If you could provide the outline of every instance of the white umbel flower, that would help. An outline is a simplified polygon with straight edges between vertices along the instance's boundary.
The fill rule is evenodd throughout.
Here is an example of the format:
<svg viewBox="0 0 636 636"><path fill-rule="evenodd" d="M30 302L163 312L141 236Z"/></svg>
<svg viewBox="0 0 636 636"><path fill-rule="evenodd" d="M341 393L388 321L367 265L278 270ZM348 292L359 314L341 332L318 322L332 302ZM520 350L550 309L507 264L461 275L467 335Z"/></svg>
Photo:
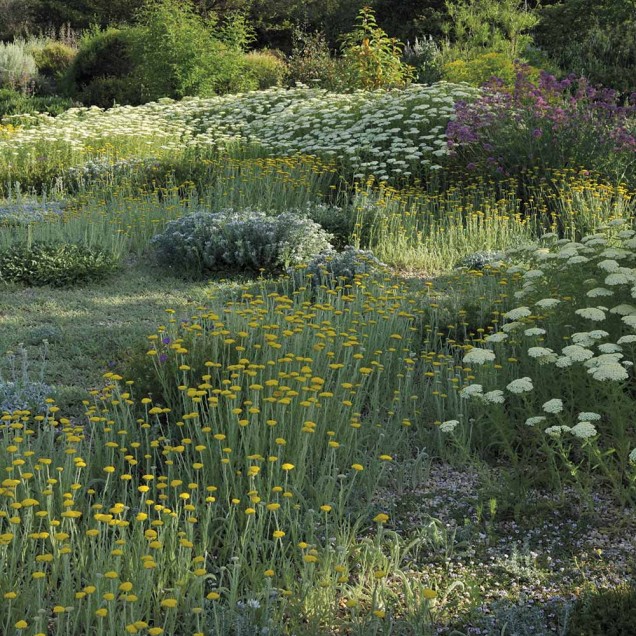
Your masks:
<svg viewBox="0 0 636 636"><path fill-rule="evenodd" d="M558 299L552 298L546 298L540 300L535 303L535 306L545 309L553 308L562 302Z"/></svg>
<svg viewBox="0 0 636 636"><path fill-rule="evenodd" d="M534 387L533 386L532 379L529 377L524 377L511 381L506 387L507 390L514 394L521 394L532 391Z"/></svg>
<svg viewBox="0 0 636 636"><path fill-rule="evenodd" d="M493 390L483 394L483 401L493 404L501 404L505 402L504 391L496 389L498 390Z"/></svg>
<svg viewBox="0 0 636 636"><path fill-rule="evenodd" d="M483 392L483 386L480 384L472 384L463 388L460 392L460 397L465 399L469 399L476 396L482 396Z"/></svg>
<svg viewBox="0 0 636 636"><path fill-rule="evenodd" d="M494 361L496 357L495 353L487 349L473 348L463 357L463 363L465 364L482 365L488 362Z"/></svg>
<svg viewBox="0 0 636 636"><path fill-rule="evenodd" d="M521 307L515 308L509 311L504 314L504 318L514 321L525 318L531 315L532 313L528 307L523 306Z"/></svg>
<svg viewBox="0 0 636 636"><path fill-rule="evenodd" d="M581 421L598 421L601 419L601 415L597 413L593 412L581 412L578 416L578 420Z"/></svg>
<svg viewBox="0 0 636 636"><path fill-rule="evenodd" d="M593 321L598 322L605 320L606 316L605 312L600 309L592 307L588 307L586 308L577 309L574 313L585 319Z"/></svg>
<svg viewBox="0 0 636 636"><path fill-rule="evenodd" d="M525 425L530 426L534 426L546 420L546 416L532 416L534 417L527 418L525 422Z"/></svg>
<svg viewBox="0 0 636 636"><path fill-rule="evenodd" d="M629 375L626 369L620 363L609 363L596 366L588 370L588 372L596 381L623 381L628 379Z"/></svg>
<svg viewBox="0 0 636 636"><path fill-rule="evenodd" d="M444 433L449 433L453 432L459 423L459 420L450 420L440 423L439 430Z"/></svg>
<svg viewBox="0 0 636 636"><path fill-rule="evenodd" d="M588 349L580 345L576 344L567 346L562 349L562 354L566 356L571 360L575 362L582 362L587 360L593 357L594 353Z"/></svg>
<svg viewBox="0 0 636 636"><path fill-rule="evenodd" d="M553 426L546 428L544 432L548 435L552 437L557 438L561 437L562 433L568 432L571 430L569 426L561 425L556 425L558 426Z"/></svg>
<svg viewBox="0 0 636 636"><path fill-rule="evenodd" d="M555 398L544 403L542 407L545 412L548 413L555 414L559 413L563 411L563 400Z"/></svg>
<svg viewBox="0 0 636 636"><path fill-rule="evenodd" d="M571 428L570 433L581 439L587 439L596 436L598 433L595 427L591 422L587 421L582 421Z"/></svg>

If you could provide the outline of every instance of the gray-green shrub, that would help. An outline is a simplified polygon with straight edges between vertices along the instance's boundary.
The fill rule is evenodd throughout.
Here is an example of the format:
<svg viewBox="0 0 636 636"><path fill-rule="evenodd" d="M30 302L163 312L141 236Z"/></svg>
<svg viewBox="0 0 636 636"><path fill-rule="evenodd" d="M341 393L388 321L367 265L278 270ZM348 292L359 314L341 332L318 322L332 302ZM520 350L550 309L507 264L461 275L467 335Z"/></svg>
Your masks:
<svg viewBox="0 0 636 636"><path fill-rule="evenodd" d="M268 216L262 211L249 209L241 210L226 209L218 212L198 212L168 223L164 231L150 240L158 262L185 274L195 275L219 269L262 270L273 271L307 261L316 254L330 248L329 235L322 227L297 211L288 211L274 217Z"/></svg>

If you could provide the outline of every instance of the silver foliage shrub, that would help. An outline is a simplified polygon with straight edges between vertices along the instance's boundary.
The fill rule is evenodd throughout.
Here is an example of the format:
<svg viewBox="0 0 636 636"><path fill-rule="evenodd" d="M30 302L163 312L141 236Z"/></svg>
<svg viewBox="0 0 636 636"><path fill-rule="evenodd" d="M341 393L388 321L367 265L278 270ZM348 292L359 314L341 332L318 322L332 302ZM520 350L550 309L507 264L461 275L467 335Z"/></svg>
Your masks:
<svg viewBox="0 0 636 636"><path fill-rule="evenodd" d="M159 263L186 274L202 274L208 271L228 269L275 271L307 261L316 254L330 248L330 236L321 226L294 209L275 216L268 216L264 211L249 209L225 209L217 212L197 212L168 223L164 231L150 240Z"/></svg>

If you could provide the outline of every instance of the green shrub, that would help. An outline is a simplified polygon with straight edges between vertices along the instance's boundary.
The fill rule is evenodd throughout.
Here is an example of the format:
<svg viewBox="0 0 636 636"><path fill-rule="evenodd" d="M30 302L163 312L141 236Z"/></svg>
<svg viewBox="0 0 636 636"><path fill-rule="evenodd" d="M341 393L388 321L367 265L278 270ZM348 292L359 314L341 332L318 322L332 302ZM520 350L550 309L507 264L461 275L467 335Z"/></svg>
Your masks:
<svg viewBox="0 0 636 636"><path fill-rule="evenodd" d="M43 47L36 50L33 55L39 72L46 77L57 78L61 77L67 70L70 66L77 53L76 49L62 42L56 41L49 41Z"/></svg>
<svg viewBox="0 0 636 636"><path fill-rule="evenodd" d="M443 64L442 75L444 80L455 83L465 82L475 86L481 86L494 77L503 81L505 85L509 86L513 84L516 76L516 69L514 64L505 54L491 51L470 59L455 58Z"/></svg>
<svg viewBox="0 0 636 636"><path fill-rule="evenodd" d="M74 103L72 99L64 97L54 96L29 96L12 89L0 89L0 119L7 116L21 114L47 113L51 115L58 115L72 107Z"/></svg>
<svg viewBox="0 0 636 636"><path fill-rule="evenodd" d="M0 42L0 87L13 89L26 90L37 76L37 67L34 57L25 49L25 43L20 41L9 43L4 43Z"/></svg>
<svg viewBox="0 0 636 636"><path fill-rule="evenodd" d="M267 50L249 52L244 58L246 74L254 79L258 89L264 89L283 86L282 85L287 73L287 64L278 56Z"/></svg>
<svg viewBox="0 0 636 636"><path fill-rule="evenodd" d="M199 212L168 223L164 231L152 239L151 243L159 262L180 272L192 275L220 269L263 270L271 271L304 262L316 254L330 248L329 235L316 223L295 211L289 211L275 217L269 217L262 211L248 209L239 211L228 209L218 212Z"/></svg>
<svg viewBox="0 0 636 636"><path fill-rule="evenodd" d="M325 35L321 32L310 33L297 30L294 34L294 47L288 63L288 69L287 82L290 86L294 86L298 83L313 87L318 87L333 91L340 91L343 86L342 62L332 57Z"/></svg>
<svg viewBox="0 0 636 636"><path fill-rule="evenodd" d="M113 255L93 246L89 247L81 244L33 243L32 245L22 244L13 245L0 251L0 281L36 286L50 285L54 287L65 287L104 279L118 268L118 263Z"/></svg>
<svg viewBox="0 0 636 636"><path fill-rule="evenodd" d="M360 11L357 20L358 24L354 30L343 37L342 48L344 67L347 78L348 87L369 90L384 88L402 87L408 84L413 78L413 68L402 62L402 47L396 39L391 38L378 26L372 8L366 7Z"/></svg>
<svg viewBox="0 0 636 636"><path fill-rule="evenodd" d="M213 15L206 21L196 13L191 5L173 0L157 0L148 4L141 16L141 34L135 49L139 80L143 85L143 97L149 101L164 97L179 98L195 95L206 96L217 93L235 92L253 87L255 81L245 72L244 57L244 48L250 38L250 32L242 18L237 18L220 27Z"/></svg>
<svg viewBox="0 0 636 636"><path fill-rule="evenodd" d="M599 590L588 596L579 598L572 609L570 621L566 632L567 636L596 636L602 634L606 636L623 636L636 633L636 589L630 584L625 584L612 589Z"/></svg>
<svg viewBox="0 0 636 636"><path fill-rule="evenodd" d="M66 92L87 105L96 105L102 107L111 107L114 101L123 104L141 104L141 89L137 80L133 79L135 64L133 50L140 31L131 28L123 29L109 28L102 31L91 31L81 40L79 49L62 81Z"/></svg>

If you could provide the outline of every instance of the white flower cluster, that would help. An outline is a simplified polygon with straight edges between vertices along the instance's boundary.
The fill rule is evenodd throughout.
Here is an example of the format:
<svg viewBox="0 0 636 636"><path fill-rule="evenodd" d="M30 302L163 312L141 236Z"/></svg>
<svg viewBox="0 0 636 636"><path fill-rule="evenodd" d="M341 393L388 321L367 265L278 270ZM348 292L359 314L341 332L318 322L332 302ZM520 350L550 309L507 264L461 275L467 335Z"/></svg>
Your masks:
<svg viewBox="0 0 636 636"><path fill-rule="evenodd" d="M155 157L158 149L168 155L188 147L221 147L231 143L256 144L273 156L302 154L337 160L359 178L371 175L382 181L407 178L423 169L440 169L439 159L448 154L445 132L447 123L454 114L454 105L457 101L471 99L478 91L468 86L440 82L429 86L413 85L404 90L336 94L309 88L279 89L207 98L191 98L176 102L167 99L137 107L123 106L104 111L98 108L72 109L55 118L40 116L37 125L24 129L4 140L0 139L0 156L11 157L34 151L45 142L50 149L71 149L90 154L89 149L108 143L118 148L120 156L133 141L138 155L140 147L147 146Z"/></svg>
<svg viewBox="0 0 636 636"><path fill-rule="evenodd" d="M474 365L482 365L488 362L493 362L496 358L495 353L487 349L474 348L464 355L463 359L463 363L467 365L473 364Z"/></svg>

